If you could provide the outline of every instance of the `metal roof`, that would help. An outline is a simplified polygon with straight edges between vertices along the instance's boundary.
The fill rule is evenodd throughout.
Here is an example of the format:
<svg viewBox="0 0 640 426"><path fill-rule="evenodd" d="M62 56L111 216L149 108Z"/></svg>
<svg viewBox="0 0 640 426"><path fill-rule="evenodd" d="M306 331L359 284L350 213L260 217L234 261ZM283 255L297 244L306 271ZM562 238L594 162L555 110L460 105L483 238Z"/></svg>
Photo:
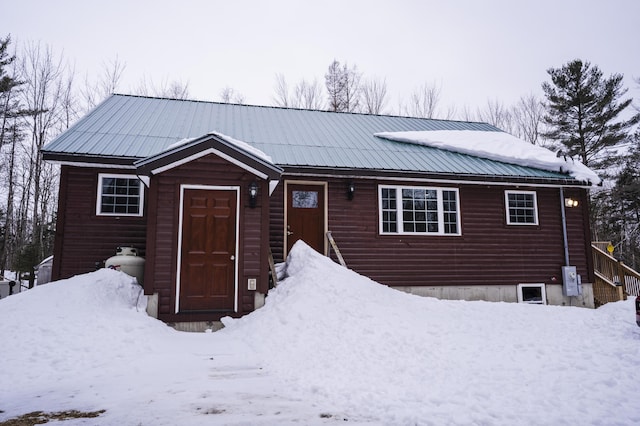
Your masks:
<svg viewBox="0 0 640 426"><path fill-rule="evenodd" d="M134 161L159 154L176 142L185 138L196 138L214 131L248 143L269 155L277 165L285 168L319 168L391 172L395 171L452 175L511 177L550 180L572 180L568 175L514 165L434 148L391 141L375 137L373 133L384 132L434 130L455 130L502 131L486 123L455 121L293 109L123 95L112 95L74 125L43 148L45 159L100 162L101 158L121 159L132 165Z"/></svg>

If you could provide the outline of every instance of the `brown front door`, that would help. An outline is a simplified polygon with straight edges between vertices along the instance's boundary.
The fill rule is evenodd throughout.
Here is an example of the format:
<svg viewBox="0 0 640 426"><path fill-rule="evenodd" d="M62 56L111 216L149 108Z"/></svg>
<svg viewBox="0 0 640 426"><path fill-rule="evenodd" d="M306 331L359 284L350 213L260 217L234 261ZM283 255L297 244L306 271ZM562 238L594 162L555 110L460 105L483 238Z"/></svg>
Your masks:
<svg viewBox="0 0 640 426"><path fill-rule="evenodd" d="M178 311L235 310L236 231L236 200L237 194L235 190L199 189L185 189L183 195L183 202L180 273L179 278L179 302Z"/></svg>
<svg viewBox="0 0 640 426"><path fill-rule="evenodd" d="M287 223L286 228L287 239L287 253L296 241L302 240L320 253L324 253L325 249L325 197L324 193L325 189L325 185L301 184L288 183L287 188Z"/></svg>

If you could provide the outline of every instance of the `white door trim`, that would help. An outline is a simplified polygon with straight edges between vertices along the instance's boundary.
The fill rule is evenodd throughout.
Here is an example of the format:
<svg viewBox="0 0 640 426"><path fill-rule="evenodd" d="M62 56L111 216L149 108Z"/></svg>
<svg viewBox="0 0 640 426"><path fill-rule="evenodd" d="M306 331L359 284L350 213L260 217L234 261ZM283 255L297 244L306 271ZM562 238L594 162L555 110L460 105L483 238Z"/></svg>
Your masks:
<svg viewBox="0 0 640 426"><path fill-rule="evenodd" d="M184 194L186 189L213 190L227 190L236 192L236 205L235 244L234 277L234 312L238 311L239 288L238 285L239 245L239 225L240 203L240 186L222 186L200 185L180 184L180 191L179 217L178 230L177 260L176 277L176 282L175 313L179 313L180 292L181 260L181 256L183 220L183 214Z"/></svg>

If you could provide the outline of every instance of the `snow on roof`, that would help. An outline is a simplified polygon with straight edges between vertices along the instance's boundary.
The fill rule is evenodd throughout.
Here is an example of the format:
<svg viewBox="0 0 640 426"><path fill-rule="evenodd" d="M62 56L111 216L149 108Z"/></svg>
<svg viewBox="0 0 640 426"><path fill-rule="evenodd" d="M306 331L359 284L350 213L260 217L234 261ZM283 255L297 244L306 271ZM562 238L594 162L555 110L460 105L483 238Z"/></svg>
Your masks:
<svg viewBox="0 0 640 426"><path fill-rule="evenodd" d="M241 149L247 152L272 164L274 164L272 158L267 154L261 150L254 147L248 143L231 137L222 133L218 132L210 132L210 134L217 136L235 145Z"/></svg>
<svg viewBox="0 0 640 426"><path fill-rule="evenodd" d="M254 147L246 142L236 139L224 134L219 132L212 131L207 134L216 136L234 145L244 151L251 154L256 157L260 158L269 163L274 164L272 158L267 154L261 150ZM165 148L165 152L171 150L180 146L188 144L200 138L185 138L177 141L170 145Z"/></svg>
<svg viewBox="0 0 640 426"><path fill-rule="evenodd" d="M555 172L568 173L575 179L597 185L602 181L596 173L577 160L560 156L546 148L528 143L505 132L464 130L441 130L433 131L382 132L373 134L375 136L390 140L428 146L502 162L540 169Z"/></svg>

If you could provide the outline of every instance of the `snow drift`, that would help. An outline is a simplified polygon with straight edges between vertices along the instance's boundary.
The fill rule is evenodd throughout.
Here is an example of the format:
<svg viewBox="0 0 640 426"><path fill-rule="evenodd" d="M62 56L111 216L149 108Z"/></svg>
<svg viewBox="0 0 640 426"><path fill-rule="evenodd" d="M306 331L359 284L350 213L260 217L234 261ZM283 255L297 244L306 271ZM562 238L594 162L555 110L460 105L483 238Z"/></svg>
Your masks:
<svg viewBox="0 0 640 426"><path fill-rule="evenodd" d="M578 419L595 423L615 418L625 425L640 420L640 412L634 407L633 396L623 390L640 389L640 383L622 372L640 364L639 333L634 326L631 309L621 322L608 316L609 307L596 311L577 308L482 302L443 301L400 293L338 265L299 241L290 253L286 267L287 278L269 296L264 308L242 319L225 321L226 333L243 336L256 352L267 355L264 362L303 394L311 394L346 413L357 414L362 419L376 419L384 424L569 424ZM617 394L621 398L603 403L602 396L596 389ZM614 363L595 360L616 359Z"/></svg>
<svg viewBox="0 0 640 426"><path fill-rule="evenodd" d="M640 366L640 329L635 323L633 301L610 304L597 310L503 303L447 301L418 297L392 290L338 265L299 242L291 250L286 266L287 278L268 295L265 307L240 319L225 319L226 328L217 333L179 333L146 315L139 297L140 288L122 273L104 270L47 285L0 300L0 360L0 421L34 410L107 410L90 424L195 425L259 425L288 424L323 425L340 423L378 425L537 424L541 425L600 424L632 425L640 423L637 396L640 386L636 372Z"/></svg>

